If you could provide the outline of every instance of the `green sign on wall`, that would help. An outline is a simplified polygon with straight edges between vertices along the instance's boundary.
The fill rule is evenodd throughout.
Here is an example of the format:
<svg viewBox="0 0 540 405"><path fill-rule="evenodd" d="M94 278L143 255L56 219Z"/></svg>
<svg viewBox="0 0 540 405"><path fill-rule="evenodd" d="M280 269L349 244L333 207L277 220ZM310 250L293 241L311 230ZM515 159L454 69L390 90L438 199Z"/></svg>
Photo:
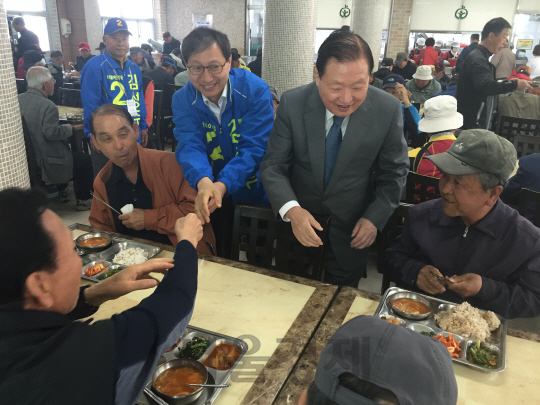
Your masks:
<svg viewBox="0 0 540 405"><path fill-rule="evenodd" d="M459 19L460 20L466 18L468 15L468 10L464 7L466 6L462 6L462 7L456 10L455 14L455 18Z"/></svg>
<svg viewBox="0 0 540 405"><path fill-rule="evenodd" d="M340 15L342 18L346 18L350 16L350 10L348 6L346 4L340 11Z"/></svg>

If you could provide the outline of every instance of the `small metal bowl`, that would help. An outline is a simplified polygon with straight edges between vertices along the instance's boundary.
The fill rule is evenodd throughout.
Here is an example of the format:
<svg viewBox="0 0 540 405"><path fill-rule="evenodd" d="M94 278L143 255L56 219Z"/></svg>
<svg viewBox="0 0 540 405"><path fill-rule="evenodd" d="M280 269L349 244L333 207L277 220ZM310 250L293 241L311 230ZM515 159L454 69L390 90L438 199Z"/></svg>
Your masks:
<svg viewBox="0 0 540 405"><path fill-rule="evenodd" d="M87 254L99 252L104 250L111 246L112 242L112 238L111 235L105 232L97 232L93 233L89 233L79 236L75 241L76 246L77 250L83 252L83 254ZM81 246L80 243L85 240L89 239L99 237L107 238L109 241L101 245L95 246Z"/></svg>
<svg viewBox="0 0 540 405"><path fill-rule="evenodd" d="M408 319L417 320L421 320L426 318L430 315L432 311L432 307L430 301L423 296L419 294L412 292L398 292L387 297L387 301L390 305L393 311L398 315ZM425 314L411 314L400 310L393 305L393 301L401 298L406 298L410 299L415 300L424 304L429 308L429 312Z"/></svg>
<svg viewBox="0 0 540 405"><path fill-rule="evenodd" d="M165 400L170 404L177 405L181 405L193 403L201 396L204 387L200 387L194 392L184 396L173 396L167 395L157 390L154 384L156 379L161 373L170 368L182 366L192 366L201 372L204 380L203 384L206 384L208 380L208 371L204 365L196 360L188 359L175 359L164 363L157 367L152 377L152 390L159 396Z"/></svg>

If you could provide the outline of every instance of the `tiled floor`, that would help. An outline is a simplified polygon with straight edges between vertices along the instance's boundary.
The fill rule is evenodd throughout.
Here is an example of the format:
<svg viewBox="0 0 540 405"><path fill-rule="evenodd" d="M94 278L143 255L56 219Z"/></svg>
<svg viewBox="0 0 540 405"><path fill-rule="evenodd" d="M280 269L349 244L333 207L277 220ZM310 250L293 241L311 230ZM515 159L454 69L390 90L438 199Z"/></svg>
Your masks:
<svg viewBox="0 0 540 405"><path fill-rule="evenodd" d="M67 203L62 203L58 197L54 197L49 200L49 208L59 215L66 226L68 226L75 223L79 223L89 225L88 219L89 217L89 211L78 211L75 209L76 203L73 190L72 184L70 184L70 201Z"/></svg>
<svg viewBox="0 0 540 405"><path fill-rule="evenodd" d="M58 197L51 198L49 207L61 217L65 225L68 226L74 223L89 224L88 219L89 215L89 211L76 211L75 206L75 200L72 187L70 191L71 199L69 203L61 203ZM379 274L376 267L376 256L373 252L368 258L367 271L367 278L361 279L358 288L370 292L379 293L382 281L382 274ZM537 318L512 320L508 321L508 326L540 334L540 317Z"/></svg>

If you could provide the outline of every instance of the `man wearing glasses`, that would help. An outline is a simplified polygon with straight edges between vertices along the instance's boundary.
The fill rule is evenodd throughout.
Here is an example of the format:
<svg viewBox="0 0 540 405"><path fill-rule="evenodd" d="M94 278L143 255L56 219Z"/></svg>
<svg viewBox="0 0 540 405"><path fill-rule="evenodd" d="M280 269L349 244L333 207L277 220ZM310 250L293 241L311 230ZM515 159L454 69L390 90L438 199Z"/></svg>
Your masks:
<svg viewBox="0 0 540 405"><path fill-rule="evenodd" d="M233 203L239 200L250 203L265 205L269 203L259 176L259 167L266 150L266 143L273 127L273 103L268 85L261 79L244 69L231 69L231 47L226 35L213 29L196 28L182 42L182 53L187 65L190 82L173 96L173 106L174 134L178 142L176 156L190 185L198 191L195 203L195 214L206 223L210 222L210 214L221 207L224 196L230 195ZM218 221L219 213L212 217L213 226L216 222L225 227L228 216ZM218 240L220 232L215 228Z"/></svg>

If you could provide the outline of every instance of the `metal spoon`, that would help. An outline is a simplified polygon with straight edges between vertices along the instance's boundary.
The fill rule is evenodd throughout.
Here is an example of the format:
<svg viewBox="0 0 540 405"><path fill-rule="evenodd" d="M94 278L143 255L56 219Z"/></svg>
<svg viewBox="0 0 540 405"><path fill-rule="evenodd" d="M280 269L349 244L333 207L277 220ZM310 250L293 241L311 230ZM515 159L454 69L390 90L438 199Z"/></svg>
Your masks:
<svg viewBox="0 0 540 405"><path fill-rule="evenodd" d="M145 386L144 391L145 393L157 403L159 404L157 405L168 405L168 403L163 400L152 392L151 390L146 387Z"/></svg>
<svg viewBox="0 0 540 405"><path fill-rule="evenodd" d="M231 386L231 384L187 384L185 385L190 386L205 387L212 388L226 388Z"/></svg>

